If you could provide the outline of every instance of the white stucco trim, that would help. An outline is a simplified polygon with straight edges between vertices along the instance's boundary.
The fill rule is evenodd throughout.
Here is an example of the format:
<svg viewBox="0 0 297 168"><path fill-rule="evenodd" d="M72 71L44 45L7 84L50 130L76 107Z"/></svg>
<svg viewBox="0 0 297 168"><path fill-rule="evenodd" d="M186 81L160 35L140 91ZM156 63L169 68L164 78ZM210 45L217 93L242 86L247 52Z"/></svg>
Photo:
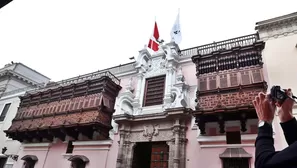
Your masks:
<svg viewBox="0 0 297 168"><path fill-rule="evenodd" d="M108 146L112 145L113 141L111 140L107 140L103 141L75 141L73 142L73 146L103 146L110 145ZM86 149L85 147L84 149Z"/></svg>
<svg viewBox="0 0 297 168"><path fill-rule="evenodd" d="M84 151L97 150L110 150L110 148L102 148L98 147L92 148L86 148L82 147L78 148L76 147L72 150L75 151Z"/></svg>
<svg viewBox="0 0 297 168"><path fill-rule="evenodd" d="M22 147L47 147L51 146L51 143L24 143L23 142Z"/></svg>
<svg viewBox="0 0 297 168"><path fill-rule="evenodd" d="M218 136L198 136L197 139L198 142L211 142L226 141L226 137L225 135L222 135ZM241 140L255 140L257 136L257 134L249 134L245 135L241 135Z"/></svg>
<svg viewBox="0 0 297 168"><path fill-rule="evenodd" d="M8 99L9 99L21 96L25 94L26 92L27 91L23 91L18 93L17 93L5 96L1 97L1 101Z"/></svg>
<svg viewBox="0 0 297 168"><path fill-rule="evenodd" d="M74 155L71 153L62 153L64 154L60 154L64 157L62 158L68 159L72 156Z"/></svg>
<svg viewBox="0 0 297 168"><path fill-rule="evenodd" d="M247 147L254 147L254 144L222 144L220 145L200 145L201 148L232 148Z"/></svg>
<svg viewBox="0 0 297 168"><path fill-rule="evenodd" d="M47 151L50 149L48 148L43 148L39 149L33 148L24 148L23 151Z"/></svg>

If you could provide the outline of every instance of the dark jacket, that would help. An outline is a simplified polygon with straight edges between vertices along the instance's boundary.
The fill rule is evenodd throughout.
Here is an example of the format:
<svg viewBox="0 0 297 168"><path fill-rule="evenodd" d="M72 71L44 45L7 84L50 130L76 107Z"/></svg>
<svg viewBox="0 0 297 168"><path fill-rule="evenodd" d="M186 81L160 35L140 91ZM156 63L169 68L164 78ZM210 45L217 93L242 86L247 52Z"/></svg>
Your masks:
<svg viewBox="0 0 297 168"><path fill-rule="evenodd" d="M293 119L287 122L281 124L285 137L286 140L289 146L281 151L276 151L275 152L272 126L269 124L265 123L264 126L260 127L258 130L258 136L255 143L256 150L255 157L256 157L255 162L255 168L297 168L297 122L295 118L293 118Z"/></svg>

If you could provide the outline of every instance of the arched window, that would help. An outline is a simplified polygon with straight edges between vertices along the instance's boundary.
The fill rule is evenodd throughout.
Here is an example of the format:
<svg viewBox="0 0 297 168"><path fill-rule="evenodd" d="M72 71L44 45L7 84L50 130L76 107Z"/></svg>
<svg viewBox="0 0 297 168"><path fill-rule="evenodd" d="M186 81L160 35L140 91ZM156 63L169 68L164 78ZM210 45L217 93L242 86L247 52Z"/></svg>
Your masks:
<svg viewBox="0 0 297 168"><path fill-rule="evenodd" d="M24 168L34 168L35 164L38 160L38 158L34 155L26 155L20 159L24 160L23 167Z"/></svg>
<svg viewBox="0 0 297 168"><path fill-rule="evenodd" d="M72 156L67 160L71 161L71 168L85 168L86 164L90 161L89 160L86 156L80 155L75 155L73 156Z"/></svg>

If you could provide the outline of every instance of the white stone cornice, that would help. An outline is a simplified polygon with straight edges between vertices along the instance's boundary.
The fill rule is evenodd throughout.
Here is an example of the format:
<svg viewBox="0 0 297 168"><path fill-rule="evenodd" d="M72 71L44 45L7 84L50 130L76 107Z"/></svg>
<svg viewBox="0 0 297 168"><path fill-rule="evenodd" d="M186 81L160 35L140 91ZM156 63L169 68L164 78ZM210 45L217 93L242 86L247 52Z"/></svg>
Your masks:
<svg viewBox="0 0 297 168"><path fill-rule="evenodd" d="M73 146L111 146L113 142L112 140L106 140L104 141L75 141L73 142Z"/></svg>
<svg viewBox="0 0 297 168"><path fill-rule="evenodd" d="M25 148L32 147L47 147L51 146L51 143L24 143L23 142L22 147L27 147Z"/></svg>
<svg viewBox="0 0 297 168"><path fill-rule="evenodd" d="M292 35L297 34L297 12L286 15L262 21L256 23L256 25L255 29L258 30L260 38L260 39L265 41L272 38L278 38Z"/></svg>

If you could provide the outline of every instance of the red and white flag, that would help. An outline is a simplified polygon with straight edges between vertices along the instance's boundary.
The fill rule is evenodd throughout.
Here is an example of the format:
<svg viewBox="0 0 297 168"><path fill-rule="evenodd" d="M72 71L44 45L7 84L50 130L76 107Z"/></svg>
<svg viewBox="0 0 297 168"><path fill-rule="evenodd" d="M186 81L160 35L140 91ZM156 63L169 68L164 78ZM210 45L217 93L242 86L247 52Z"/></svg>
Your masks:
<svg viewBox="0 0 297 168"><path fill-rule="evenodd" d="M156 22L155 20L154 31L153 29L153 34L149 41L148 48L149 48L156 52L156 50L157 52L159 48L159 44L158 42L159 38L159 34L158 27Z"/></svg>

